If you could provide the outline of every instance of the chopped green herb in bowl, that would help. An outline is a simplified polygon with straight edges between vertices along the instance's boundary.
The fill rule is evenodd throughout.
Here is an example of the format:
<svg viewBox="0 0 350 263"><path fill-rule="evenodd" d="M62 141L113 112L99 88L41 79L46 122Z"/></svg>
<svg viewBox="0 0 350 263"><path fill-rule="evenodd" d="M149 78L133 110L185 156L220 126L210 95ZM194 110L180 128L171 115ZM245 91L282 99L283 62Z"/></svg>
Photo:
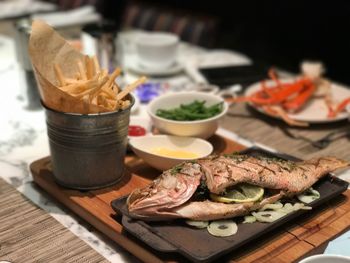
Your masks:
<svg viewBox="0 0 350 263"><path fill-rule="evenodd" d="M201 120L210 118L222 112L223 108L223 102L220 102L211 106L205 106L206 101L200 101L196 100L187 104L182 104L178 107L170 109L159 109L156 111L156 115L163 118L173 120L182 121L186 121Z"/></svg>

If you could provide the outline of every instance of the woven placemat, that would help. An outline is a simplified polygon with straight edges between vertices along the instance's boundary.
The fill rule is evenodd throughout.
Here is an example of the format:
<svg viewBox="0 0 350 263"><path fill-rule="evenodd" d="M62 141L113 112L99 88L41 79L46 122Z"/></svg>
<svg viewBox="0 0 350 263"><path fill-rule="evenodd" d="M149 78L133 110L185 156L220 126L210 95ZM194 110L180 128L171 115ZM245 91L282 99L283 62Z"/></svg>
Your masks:
<svg viewBox="0 0 350 263"><path fill-rule="evenodd" d="M236 133L246 139L264 144L281 152L287 153L303 159L324 155L334 155L340 158L350 160L350 143L349 138L344 137L331 143L327 148L321 150L312 146L307 142L290 138L281 129L287 129L294 134L305 136L313 140L316 140L321 138L330 132L333 131L346 128L350 124L347 120L334 123L312 125L306 128L293 128L288 126L283 122L258 112L247 105L243 104L236 104L231 106L227 116L222 121L221 126Z"/></svg>
<svg viewBox="0 0 350 263"><path fill-rule="evenodd" d="M72 233L47 213L32 203L18 192L18 191L0 178L0 261L4 260L16 263L45 262L55 263L53 262L77 263L82 262L87 263L108 262L102 256Z"/></svg>

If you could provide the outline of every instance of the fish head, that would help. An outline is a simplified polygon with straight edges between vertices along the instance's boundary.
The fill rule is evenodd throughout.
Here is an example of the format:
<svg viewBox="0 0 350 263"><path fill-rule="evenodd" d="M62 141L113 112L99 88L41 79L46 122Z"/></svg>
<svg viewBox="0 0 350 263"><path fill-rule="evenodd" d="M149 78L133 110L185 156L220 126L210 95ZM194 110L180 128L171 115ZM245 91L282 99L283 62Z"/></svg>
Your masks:
<svg viewBox="0 0 350 263"><path fill-rule="evenodd" d="M141 214L143 218L148 215L152 215L154 219L156 214L160 217L177 217L177 215L171 212L172 208L179 206L189 200L195 192L200 183L202 172L200 166L195 163L184 163L170 170L165 171L162 175L145 188L141 189L137 189L130 194L127 200L127 203L130 214L135 217Z"/></svg>

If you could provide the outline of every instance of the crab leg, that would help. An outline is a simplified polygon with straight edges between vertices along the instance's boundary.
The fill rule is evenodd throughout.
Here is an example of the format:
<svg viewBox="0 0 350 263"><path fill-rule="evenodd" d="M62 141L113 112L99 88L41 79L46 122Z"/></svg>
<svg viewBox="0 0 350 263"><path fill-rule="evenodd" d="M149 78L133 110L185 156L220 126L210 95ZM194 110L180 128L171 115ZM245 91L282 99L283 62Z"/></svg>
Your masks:
<svg viewBox="0 0 350 263"><path fill-rule="evenodd" d="M327 93L324 98L324 100L328 110L328 115L326 115L330 118L332 118L336 116L336 114L333 108L333 101L332 94L328 93Z"/></svg>
<svg viewBox="0 0 350 263"><path fill-rule="evenodd" d="M268 76L276 83L277 87L281 87L282 86L280 80L279 80L275 71L272 67L268 72Z"/></svg>
<svg viewBox="0 0 350 263"><path fill-rule="evenodd" d="M279 86L271 87L267 87L265 81L262 81L261 84L261 91L256 93L257 96L261 95L265 95L266 96L271 97L275 96L275 94L282 90L284 88L286 88L294 84L284 84Z"/></svg>
<svg viewBox="0 0 350 263"><path fill-rule="evenodd" d="M301 82L297 82L293 84L284 84L284 88L283 88L278 92L275 93L274 98L274 104L277 103L281 103L286 100L292 95L301 91L304 87L303 83Z"/></svg>
<svg viewBox="0 0 350 263"><path fill-rule="evenodd" d="M261 91L257 93L247 97L242 97L234 98L230 101L232 102L252 102L256 104L263 105L269 105L276 104L280 103L284 101L290 96L301 91L304 87L303 83L301 82L297 82L293 84L284 84L282 88L280 90L275 92L272 96L273 97L262 97Z"/></svg>
<svg viewBox="0 0 350 263"><path fill-rule="evenodd" d="M265 81L261 81L261 92L266 94L270 97L271 97L275 94L274 93L272 88L268 88L266 85Z"/></svg>
<svg viewBox="0 0 350 263"><path fill-rule="evenodd" d="M286 110L291 111L298 111L308 100L313 94L315 92L316 88L314 84L310 81L303 87L305 88L301 91L299 93L296 97L284 103L283 106Z"/></svg>
<svg viewBox="0 0 350 263"><path fill-rule="evenodd" d="M268 72L268 74L269 78L275 82L276 86L274 87L267 87L264 80L261 83L261 87L262 91L263 91L270 96L272 96L278 91L279 91L289 85L290 84L282 84L278 77L277 78L277 74L273 68L271 68Z"/></svg>
<svg viewBox="0 0 350 263"><path fill-rule="evenodd" d="M338 113L339 113L344 110L348 103L349 105L350 101L350 98L348 98L344 99L341 103L340 102L334 111L330 112L328 116L332 118L336 117Z"/></svg>
<svg viewBox="0 0 350 263"><path fill-rule="evenodd" d="M265 106L263 107L264 111L273 116L279 117L283 119L286 123L292 126L296 126L305 127L309 126L309 123L305 122L298 121L291 119L288 115L281 107L275 105L273 106Z"/></svg>

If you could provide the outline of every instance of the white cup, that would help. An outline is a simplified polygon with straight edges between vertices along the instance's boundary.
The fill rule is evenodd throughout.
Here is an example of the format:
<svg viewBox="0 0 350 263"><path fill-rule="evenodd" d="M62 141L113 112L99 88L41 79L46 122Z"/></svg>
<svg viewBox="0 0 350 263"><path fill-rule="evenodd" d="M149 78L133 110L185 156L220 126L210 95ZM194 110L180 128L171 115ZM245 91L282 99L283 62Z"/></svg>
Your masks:
<svg viewBox="0 0 350 263"><path fill-rule="evenodd" d="M162 69L171 67L176 61L177 51L179 40L178 36L170 33L162 33L158 32L156 33L149 33L140 35L136 40L136 50L138 61L140 65L147 68L158 69Z"/></svg>

